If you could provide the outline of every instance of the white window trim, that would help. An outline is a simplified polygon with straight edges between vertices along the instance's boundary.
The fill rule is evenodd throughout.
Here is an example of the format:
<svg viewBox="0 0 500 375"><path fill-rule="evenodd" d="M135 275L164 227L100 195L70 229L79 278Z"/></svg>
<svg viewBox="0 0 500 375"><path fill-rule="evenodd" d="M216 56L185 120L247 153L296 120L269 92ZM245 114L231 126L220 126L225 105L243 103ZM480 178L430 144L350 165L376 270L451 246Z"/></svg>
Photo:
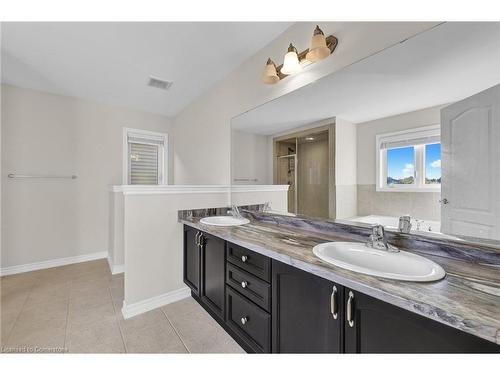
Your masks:
<svg viewBox="0 0 500 375"><path fill-rule="evenodd" d="M122 185L129 185L129 173L128 136L132 133L136 135L143 136L147 138L148 136L161 137L164 141L163 154L160 159L161 163L160 169L161 171L159 185L168 185L168 179L169 167L168 160L169 147L168 140L168 134L144 130L140 129L128 128L124 127L123 130L122 157L123 168L122 175Z"/></svg>
<svg viewBox="0 0 500 375"><path fill-rule="evenodd" d="M376 192L441 192L441 185L425 184L425 145L419 145L413 146L415 151L414 159L415 163L415 178L416 184L410 185L397 185L391 188L387 184L387 149L381 149L382 142L391 142L415 138L415 139L427 136L433 136L440 135L440 124L433 125L410 129L396 132L380 134L376 135Z"/></svg>

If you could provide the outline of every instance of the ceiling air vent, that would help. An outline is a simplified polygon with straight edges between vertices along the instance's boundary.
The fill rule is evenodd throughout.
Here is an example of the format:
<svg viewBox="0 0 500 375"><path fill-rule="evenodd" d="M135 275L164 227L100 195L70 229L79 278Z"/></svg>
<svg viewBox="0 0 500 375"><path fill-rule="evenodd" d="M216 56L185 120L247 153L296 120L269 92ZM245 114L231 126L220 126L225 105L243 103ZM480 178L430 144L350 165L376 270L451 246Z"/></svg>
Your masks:
<svg viewBox="0 0 500 375"><path fill-rule="evenodd" d="M167 90L172 86L173 82L164 80L154 77L150 76L149 79L148 85L152 87L164 90Z"/></svg>

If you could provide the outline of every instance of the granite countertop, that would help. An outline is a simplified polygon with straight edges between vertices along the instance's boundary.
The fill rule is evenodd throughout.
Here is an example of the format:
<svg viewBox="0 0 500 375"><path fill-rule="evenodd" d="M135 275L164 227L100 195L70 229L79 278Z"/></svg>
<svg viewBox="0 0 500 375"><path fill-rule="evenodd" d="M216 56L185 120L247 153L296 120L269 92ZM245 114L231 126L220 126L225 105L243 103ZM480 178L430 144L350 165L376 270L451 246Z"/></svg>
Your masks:
<svg viewBox="0 0 500 375"><path fill-rule="evenodd" d="M331 265L314 256L311 248L320 243L335 241L359 241L359 235L356 239L344 233L321 233L251 218L250 224L237 227L219 227L206 225L199 223L199 218L180 217L180 222L277 260L353 289L360 292L495 343L500 344L500 268L498 264L485 264L457 258L419 253L441 265L448 275L440 281L422 283L401 281L379 278L354 272Z"/></svg>

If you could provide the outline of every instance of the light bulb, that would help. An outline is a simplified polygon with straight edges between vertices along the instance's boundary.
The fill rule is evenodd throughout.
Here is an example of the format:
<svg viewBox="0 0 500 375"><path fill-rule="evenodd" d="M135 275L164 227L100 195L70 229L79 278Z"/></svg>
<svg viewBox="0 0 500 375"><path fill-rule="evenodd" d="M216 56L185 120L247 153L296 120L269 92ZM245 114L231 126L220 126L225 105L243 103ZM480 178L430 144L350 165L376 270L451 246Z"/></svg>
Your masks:
<svg viewBox="0 0 500 375"><path fill-rule="evenodd" d="M284 57L284 61L283 66L281 69L281 73L288 75L293 74L301 70L301 66L299 62L297 51L295 47L294 47L292 43L290 43L288 50Z"/></svg>

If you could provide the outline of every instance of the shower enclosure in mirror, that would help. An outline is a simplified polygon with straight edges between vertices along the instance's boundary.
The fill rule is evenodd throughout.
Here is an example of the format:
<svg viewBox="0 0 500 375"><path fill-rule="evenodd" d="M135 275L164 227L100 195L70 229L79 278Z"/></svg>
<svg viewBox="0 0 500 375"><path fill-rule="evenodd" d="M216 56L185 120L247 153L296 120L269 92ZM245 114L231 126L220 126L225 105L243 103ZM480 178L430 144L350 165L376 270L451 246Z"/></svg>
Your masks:
<svg viewBox="0 0 500 375"><path fill-rule="evenodd" d="M383 224L388 229L397 230L400 215L410 215L412 233L447 238L454 237L500 241L500 23L451 23L441 24L281 97L233 118L231 125L232 141L231 153L232 185L283 185L286 204L279 207L271 202L267 209L275 213L316 217L359 225ZM342 53L342 42L340 38L338 53Z"/></svg>

